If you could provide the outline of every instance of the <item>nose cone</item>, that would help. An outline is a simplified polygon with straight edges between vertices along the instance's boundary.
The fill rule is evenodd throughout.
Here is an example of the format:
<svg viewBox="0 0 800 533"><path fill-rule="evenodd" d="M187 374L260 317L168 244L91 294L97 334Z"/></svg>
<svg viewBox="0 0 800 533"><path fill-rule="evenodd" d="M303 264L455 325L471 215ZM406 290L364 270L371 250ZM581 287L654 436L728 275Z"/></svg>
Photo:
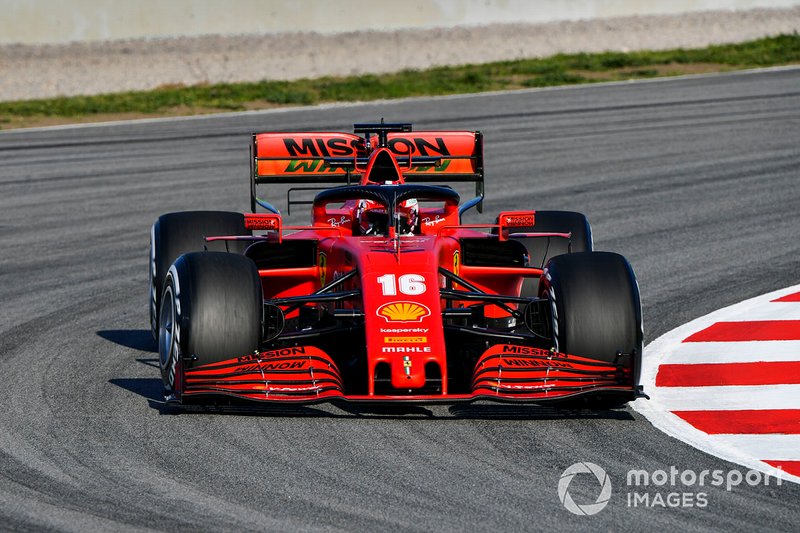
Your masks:
<svg viewBox="0 0 800 533"><path fill-rule="evenodd" d="M362 291L367 349L369 385L367 394L375 394L376 379L380 380L381 395L391 388L391 394L406 394L426 387L426 367L435 362L443 375L446 371L445 348L439 289L438 254L435 237L415 236L400 240L398 248L389 240L357 239L346 244L353 247L353 256L357 258Z"/></svg>

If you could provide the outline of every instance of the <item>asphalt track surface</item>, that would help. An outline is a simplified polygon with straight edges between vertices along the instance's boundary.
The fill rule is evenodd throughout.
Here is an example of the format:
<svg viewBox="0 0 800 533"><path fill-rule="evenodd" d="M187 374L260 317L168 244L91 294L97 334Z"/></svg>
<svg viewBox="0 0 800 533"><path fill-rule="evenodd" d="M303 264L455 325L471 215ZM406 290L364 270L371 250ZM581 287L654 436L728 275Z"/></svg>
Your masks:
<svg viewBox="0 0 800 533"><path fill-rule="evenodd" d="M326 406L256 414L174 414L163 407L155 352L147 327L147 259L149 225L162 212L199 208L246 210L249 134L255 130L348 130L354 121L411 120L417 128L481 129L486 135L487 196L485 222L500 209L552 208L582 210L593 223L596 249L622 252L632 262L641 285L647 340L720 307L795 283L800 279L798 216L800 209L800 69L566 89L372 104L187 120L1 133L0 143L0 529L25 530L460 530L795 530L800 519L800 485L706 488L706 508L635 508L627 506L625 480L628 469L729 469L733 466L664 435L633 410L589 412L492 405L373 413ZM608 471L615 489L608 506L596 516L575 517L561 506L555 489L563 469L578 461L592 461ZM592 503L600 490L592 478L577 476L569 489L576 503ZM677 486L648 492L694 491Z"/></svg>

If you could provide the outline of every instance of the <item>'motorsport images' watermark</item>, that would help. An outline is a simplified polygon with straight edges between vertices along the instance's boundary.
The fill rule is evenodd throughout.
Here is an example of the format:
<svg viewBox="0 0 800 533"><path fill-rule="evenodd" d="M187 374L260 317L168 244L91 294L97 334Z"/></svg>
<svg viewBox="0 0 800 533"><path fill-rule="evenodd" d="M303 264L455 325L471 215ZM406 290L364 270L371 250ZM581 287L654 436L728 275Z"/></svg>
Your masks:
<svg viewBox="0 0 800 533"><path fill-rule="evenodd" d="M720 487L729 492L743 483L750 486L764 485L769 486L771 482L778 486L782 485L782 480L778 475L781 469L776 469L773 475L750 469L744 473L737 469L727 470L705 470L679 469L673 465L668 468L651 471L631 469L627 472L624 485L621 490L625 490L625 503L627 507L664 508L687 508L696 507L703 508L709 505L708 487ZM588 516L599 513L608 505L613 491L610 477L602 467L590 462L580 462L569 466L561 475L557 490L559 498L564 507L573 514ZM589 474L588 479L595 479L597 486L596 499L588 501L574 500L569 488L574 478L583 474Z"/></svg>
<svg viewBox="0 0 800 533"><path fill-rule="evenodd" d="M558 484L558 491L559 499L566 509L575 514L580 515L593 515L599 512L607 505L612 493L612 488L610 479L604 469L593 463L589 462L576 463L567 468L562 474ZM574 477L578 474L589 473L593 474L600 484L601 488L599 495L594 503L580 504L575 503L569 491L569 487Z"/></svg>

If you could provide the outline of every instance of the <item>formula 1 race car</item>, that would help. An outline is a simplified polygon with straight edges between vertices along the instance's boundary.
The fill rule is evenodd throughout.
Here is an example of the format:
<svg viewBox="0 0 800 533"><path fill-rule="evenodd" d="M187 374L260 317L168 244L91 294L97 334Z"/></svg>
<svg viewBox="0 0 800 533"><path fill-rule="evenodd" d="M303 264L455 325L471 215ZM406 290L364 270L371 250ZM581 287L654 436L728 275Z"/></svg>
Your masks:
<svg viewBox="0 0 800 533"><path fill-rule="evenodd" d="M150 242L150 318L168 403L209 403L236 399L269 402L311 403L320 401L450 403L480 400L531 403L558 401L600 408L621 405L643 394L638 384L643 341L640 299L635 275L627 260L618 254L592 251L591 229L584 214L562 211L502 211L492 224L461 224L462 213L474 207L481 213L484 194L483 136L474 131L412 131L411 124L355 124L353 133L258 133L251 136L251 213L193 211L164 214L152 226ZM256 195L259 185L288 186L287 207L311 204L310 224L288 226L278 209ZM475 184L476 196L463 204L453 188L432 183Z"/></svg>

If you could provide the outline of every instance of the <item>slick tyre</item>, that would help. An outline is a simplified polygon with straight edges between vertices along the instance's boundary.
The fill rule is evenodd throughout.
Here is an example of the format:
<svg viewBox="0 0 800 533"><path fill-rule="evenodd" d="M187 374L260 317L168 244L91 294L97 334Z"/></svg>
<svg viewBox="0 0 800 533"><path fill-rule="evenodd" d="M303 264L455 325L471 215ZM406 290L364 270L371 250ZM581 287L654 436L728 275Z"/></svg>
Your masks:
<svg viewBox="0 0 800 533"><path fill-rule="evenodd" d="M523 244L527 250L530 266L539 267L545 266L551 258L562 254L592 251L593 247L591 228L587 218L582 213L567 211L535 211L535 226L528 227L514 228L512 233L546 233L551 232L572 234L571 239L556 238L522 237L513 239ZM525 278L520 295L526 297L537 297L538 279Z"/></svg>
<svg viewBox="0 0 800 533"><path fill-rule="evenodd" d="M259 347L261 338L263 305L262 287L256 265L245 256L215 252L195 252L180 256L167 272L158 321L158 342L160 366L165 389L169 394L183 389L178 384L184 368L208 364L254 353Z"/></svg>
<svg viewBox="0 0 800 533"><path fill-rule="evenodd" d="M244 228L244 216L240 213L216 211L192 211L165 214L158 218L151 228L149 277L150 281L149 303L151 331L155 340L158 336L157 322L161 296L164 289L164 280L171 265L180 255L190 252L207 250L214 251L228 251L241 254L249 243L243 242L221 241L208 243L203 239L207 236L234 235L249 235L253 233Z"/></svg>
<svg viewBox="0 0 800 533"><path fill-rule="evenodd" d="M641 306L638 286L635 275L628 261L622 255L606 252L580 252L556 256L547 263L539 288L541 297L550 300L554 348L558 351L614 363L618 353L633 354L630 358L632 385L638 385L643 341ZM618 401L605 402L597 401L594 406L610 407L625 403Z"/></svg>

